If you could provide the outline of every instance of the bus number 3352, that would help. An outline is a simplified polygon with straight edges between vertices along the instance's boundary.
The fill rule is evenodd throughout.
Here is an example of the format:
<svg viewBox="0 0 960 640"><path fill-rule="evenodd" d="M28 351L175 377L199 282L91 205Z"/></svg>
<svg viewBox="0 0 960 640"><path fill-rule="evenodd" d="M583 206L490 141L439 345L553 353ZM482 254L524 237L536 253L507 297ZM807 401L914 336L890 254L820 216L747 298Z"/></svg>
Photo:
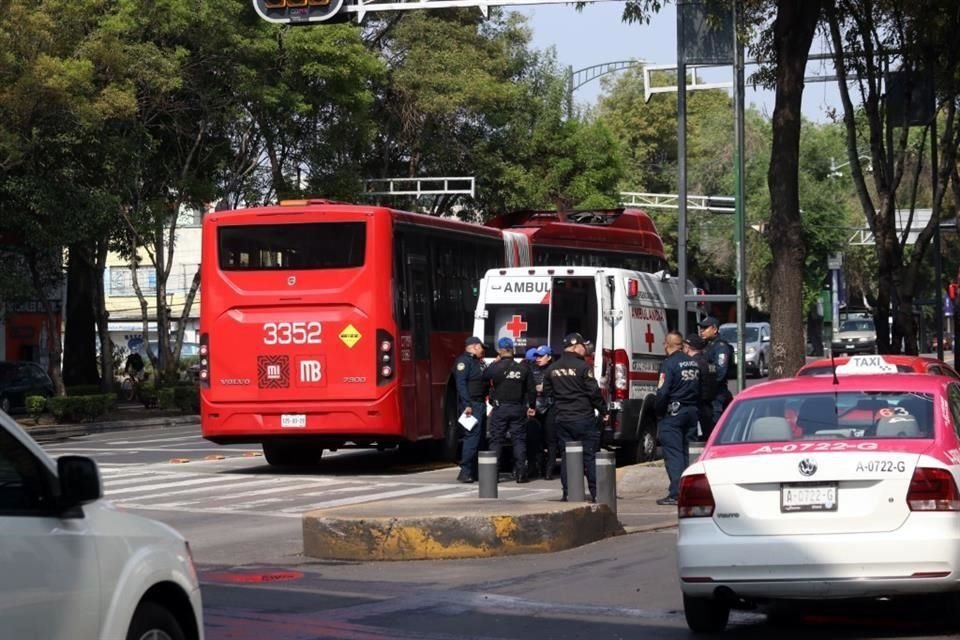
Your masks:
<svg viewBox="0 0 960 640"><path fill-rule="evenodd" d="M321 323L316 321L309 322L271 322L263 324L264 337L263 341L265 345L288 344L321 344Z"/></svg>

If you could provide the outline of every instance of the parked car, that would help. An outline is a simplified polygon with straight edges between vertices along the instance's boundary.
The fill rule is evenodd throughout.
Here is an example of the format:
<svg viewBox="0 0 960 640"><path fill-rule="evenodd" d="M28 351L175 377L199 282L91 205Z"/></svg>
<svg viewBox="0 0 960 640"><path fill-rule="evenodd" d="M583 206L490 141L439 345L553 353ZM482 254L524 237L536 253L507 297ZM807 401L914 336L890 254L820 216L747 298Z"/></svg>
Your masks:
<svg viewBox="0 0 960 640"><path fill-rule="evenodd" d="M872 318L862 317L843 320L840 324L839 329L833 336L831 346L833 356L843 355L868 354L876 353L876 329Z"/></svg>
<svg viewBox="0 0 960 640"><path fill-rule="evenodd" d="M767 377L769 370L770 325L766 322L750 322L745 324L744 336L745 348L745 365L747 374L759 377ZM732 323L722 324L719 330L719 335L733 347L735 362L739 362L737 351L737 323Z"/></svg>
<svg viewBox="0 0 960 640"><path fill-rule="evenodd" d="M887 373L921 373L933 375L945 375L959 381L960 376L955 369L937 358L925 356L891 355L864 355L850 357L824 358L809 362L796 372L796 376L825 375L831 375L835 372L839 375Z"/></svg>
<svg viewBox="0 0 960 640"><path fill-rule="evenodd" d="M883 375L799 376L750 387L737 395L713 431L698 461L684 470L678 502L678 570L688 626L695 632L719 632L726 626L730 609L794 600L839 600L939 594L943 599L942 611L955 622L960 589L956 576L960 568L960 457L960 381L944 376L894 373Z"/></svg>
<svg viewBox="0 0 960 640"><path fill-rule="evenodd" d="M0 550L0 603L0 636L13 639L40 638L47 640L74 638L109 640L132 639L203 640L202 604L198 579L188 544L180 534L164 524L118 510L102 500L102 484L96 463L90 458L66 455L54 462L8 415L0 412Z"/></svg>
<svg viewBox="0 0 960 640"><path fill-rule="evenodd" d="M7 413L24 407L26 397L35 395L47 397L51 397L54 393L54 386L50 377L38 364L31 362L20 362L0 361L0 410Z"/></svg>

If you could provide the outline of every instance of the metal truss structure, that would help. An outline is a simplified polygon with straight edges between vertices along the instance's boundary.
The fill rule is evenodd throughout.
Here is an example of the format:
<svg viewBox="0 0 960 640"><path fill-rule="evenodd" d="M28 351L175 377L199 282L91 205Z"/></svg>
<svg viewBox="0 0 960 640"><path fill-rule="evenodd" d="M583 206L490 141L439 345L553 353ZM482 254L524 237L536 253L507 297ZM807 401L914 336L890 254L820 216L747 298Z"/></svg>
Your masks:
<svg viewBox="0 0 960 640"><path fill-rule="evenodd" d="M377 196L410 196L417 197L443 195L467 195L471 197L475 196L475 177L454 176L450 177L395 178L377 179L368 179L364 181L364 195Z"/></svg>
<svg viewBox="0 0 960 640"><path fill-rule="evenodd" d="M675 209L679 207L680 196L676 194L666 194L631 192L620 192L622 206L639 207L649 209ZM731 214L735 212L735 198L727 196L711 196L693 195L687 194L686 199L686 208L690 210L707 211L715 213Z"/></svg>

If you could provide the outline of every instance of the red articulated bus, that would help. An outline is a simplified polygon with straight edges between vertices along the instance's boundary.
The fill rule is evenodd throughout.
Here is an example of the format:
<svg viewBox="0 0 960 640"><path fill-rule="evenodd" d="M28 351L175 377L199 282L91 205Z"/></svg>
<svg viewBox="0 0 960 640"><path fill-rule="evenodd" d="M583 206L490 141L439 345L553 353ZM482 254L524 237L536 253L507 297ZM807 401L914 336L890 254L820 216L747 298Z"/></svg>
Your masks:
<svg viewBox="0 0 960 640"><path fill-rule="evenodd" d="M203 221L201 328L201 424L203 437L217 443L261 443L267 461L272 465L309 464L319 460L324 449L347 447L392 447L403 443L431 442L445 458L455 459L459 442L451 367L472 327L480 280L489 268L538 264L620 266L654 272L665 266L662 241L647 213L629 209L575 213L560 221L556 213L526 212L499 216L485 226L380 207L312 200L208 214Z"/></svg>

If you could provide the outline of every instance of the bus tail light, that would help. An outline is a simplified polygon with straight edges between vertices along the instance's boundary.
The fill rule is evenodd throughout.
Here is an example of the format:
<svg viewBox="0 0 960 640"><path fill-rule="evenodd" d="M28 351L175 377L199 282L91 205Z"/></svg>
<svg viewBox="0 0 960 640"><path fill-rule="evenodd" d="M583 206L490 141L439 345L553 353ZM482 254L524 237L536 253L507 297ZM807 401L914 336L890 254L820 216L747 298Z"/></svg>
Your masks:
<svg viewBox="0 0 960 640"><path fill-rule="evenodd" d="M693 474L681 478L678 502L678 518L711 517L715 509L715 502L709 482L705 474Z"/></svg>
<svg viewBox="0 0 960 640"><path fill-rule="evenodd" d="M629 383L629 361L626 350L618 349L614 353L614 401L623 401L628 399Z"/></svg>
<svg viewBox="0 0 960 640"><path fill-rule="evenodd" d="M391 381L395 374L395 344L394 337L388 332L379 328L377 331L377 343L378 347L376 355L377 359L377 384L381 385Z"/></svg>
<svg viewBox="0 0 960 640"><path fill-rule="evenodd" d="M201 387L209 388L210 384L210 358L209 335L205 333L200 335L199 354L200 359L199 364L199 380Z"/></svg>
<svg viewBox="0 0 960 640"><path fill-rule="evenodd" d="M939 468L917 467L914 472L910 483L907 498L908 507L912 511L960 511L960 493L951 473L945 469Z"/></svg>

